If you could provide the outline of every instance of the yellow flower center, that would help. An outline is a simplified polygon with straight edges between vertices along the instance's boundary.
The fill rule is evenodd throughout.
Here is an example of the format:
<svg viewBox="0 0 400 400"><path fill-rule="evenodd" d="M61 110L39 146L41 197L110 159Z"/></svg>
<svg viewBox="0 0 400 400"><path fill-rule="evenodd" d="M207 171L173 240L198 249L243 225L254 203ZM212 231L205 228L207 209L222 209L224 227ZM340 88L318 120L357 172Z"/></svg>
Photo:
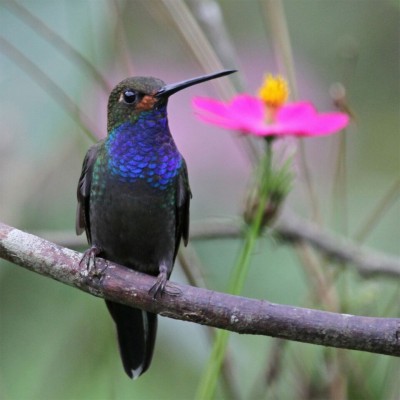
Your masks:
<svg viewBox="0 0 400 400"><path fill-rule="evenodd" d="M265 77L263 85L260 88L258 92L259 97L264 101L267 107L277 108L283 105L286 101L289 93L287 81L280 76L273 76L269 74Z"/></svg>

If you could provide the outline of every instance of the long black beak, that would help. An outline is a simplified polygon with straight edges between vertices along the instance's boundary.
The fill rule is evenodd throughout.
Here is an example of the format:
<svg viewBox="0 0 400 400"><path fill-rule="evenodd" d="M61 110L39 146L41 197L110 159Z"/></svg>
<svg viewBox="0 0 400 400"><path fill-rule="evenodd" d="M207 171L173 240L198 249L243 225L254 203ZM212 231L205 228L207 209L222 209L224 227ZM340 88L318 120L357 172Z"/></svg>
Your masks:
<svg viewBox="0 0 400 400"><path fill-rule="evenodd" d="M216 73L205 75L187 80L178 83L172 84L167 85L162 88L156 93L156 97L161 98L166 98L175 93L190 86L194 85L210 80L214 79L234 73L237 70L225 70Z"/></svg>

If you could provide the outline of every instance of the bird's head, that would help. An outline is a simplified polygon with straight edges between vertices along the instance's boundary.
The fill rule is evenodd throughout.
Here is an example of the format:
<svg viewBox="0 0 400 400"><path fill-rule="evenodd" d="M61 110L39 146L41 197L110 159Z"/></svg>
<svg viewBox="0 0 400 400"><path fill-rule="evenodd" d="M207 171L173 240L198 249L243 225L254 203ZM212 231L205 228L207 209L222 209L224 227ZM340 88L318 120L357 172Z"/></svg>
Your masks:
<svg viewBox="0 0 400 400"><path fill-rule="evenodd" d="M120 82L112 91L109 97L108 106L108 131L110 131L120 124L130 120L133 124L137 120L141 113L165 108L169 97L173 94L185 88L202 82L220 77L236 72L235 70L225 70L220 72L198 77L173 84L166 84L162 80L151 77L130 77Z"/></svg>

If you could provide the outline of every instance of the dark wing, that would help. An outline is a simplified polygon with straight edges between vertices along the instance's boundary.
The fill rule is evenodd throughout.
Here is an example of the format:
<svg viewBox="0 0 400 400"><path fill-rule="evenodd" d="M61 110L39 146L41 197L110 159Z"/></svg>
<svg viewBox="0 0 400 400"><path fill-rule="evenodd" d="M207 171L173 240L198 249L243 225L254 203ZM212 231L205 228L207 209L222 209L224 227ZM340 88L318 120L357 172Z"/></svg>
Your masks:
<svg viewBox="0 0 400 400"><path fill-rule="evenodd" d="M189 184L187 169L186 164L183 158L183 164L180 172L178 177L177 190L177 194L176 227L176 239L174 259L176 257L178 250L181 238L183 238L184 245L186 246L188 242L189 234L189 216L190 200L192 196Z"/></svg>
<svg viewBox="0 0 400 400"><path fill-rule="evenodd" d="M80 178L79 179L77 190L77 199L78 201L76 217L76 232L79 236L85 229L89 243L91 243L91 237L89 213L90 193L92 178L94 164L97 158L98 152L101 142L91 147L90 147L84 159Z"/></svg>

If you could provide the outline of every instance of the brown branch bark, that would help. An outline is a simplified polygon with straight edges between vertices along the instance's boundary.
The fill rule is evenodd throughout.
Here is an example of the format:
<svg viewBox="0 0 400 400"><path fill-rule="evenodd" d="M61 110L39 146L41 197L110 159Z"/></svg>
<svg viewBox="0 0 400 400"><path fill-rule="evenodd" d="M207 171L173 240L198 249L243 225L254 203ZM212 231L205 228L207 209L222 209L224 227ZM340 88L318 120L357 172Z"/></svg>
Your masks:
<svg viewBox="0 0 400 400"><path fill-rule="evenodd" d="M271 303L265 300L259 300L230 295L185 285L173 283L167 284L167 291L176 295L168 294L155 300L147 293L155 282L155 278L108 262L102 278L98 279L85 276L85 268L80 268L79 264L82 254L68 249L0 223L0 257L32 271L75 287L99 297L136 307L168 317L207 325L240 333L264 335L327 346L365 351L396 356L400 356L400 318L375 318L333 313ZM99 259L98 268L104 268L106 264L104 260Z"/></svg>
<svg viewBox="0 0 400 400"><path fill-rule="evenodd" d="M369 277L381 276L400 277L400 259L371 249L360 245L348 239L341 237L297 216L293 213L286 212L281 215L273 226L272 233L277 235L283 240L287 242L302 243L307 243L327 257L335 261L348 263L356 269L362 276ZM242 236L242 225L239 219L226 219L195 221L191 224L191 239L236 238Z"/></svg>

